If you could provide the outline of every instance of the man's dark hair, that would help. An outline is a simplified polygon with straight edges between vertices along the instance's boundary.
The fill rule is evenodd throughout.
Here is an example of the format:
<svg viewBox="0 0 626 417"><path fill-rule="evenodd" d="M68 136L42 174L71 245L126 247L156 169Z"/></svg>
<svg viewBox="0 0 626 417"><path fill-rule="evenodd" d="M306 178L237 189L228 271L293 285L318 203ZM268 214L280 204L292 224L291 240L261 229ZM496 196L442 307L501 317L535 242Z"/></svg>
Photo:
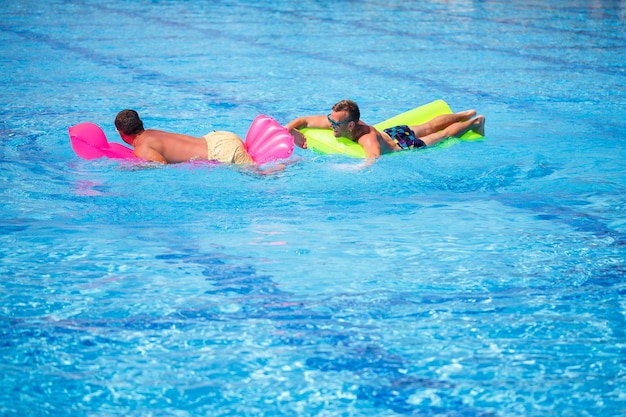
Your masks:
<svg viewBox="0 0 626 417"><path fill-rule="evenodd" d="M333 105L332 110L336 112L345 111L347 112L349 117L347 120L357 122L360 120L360 111L358 105L354 101L350 100L343 100Z"/></svg>
<svg viewBox="0 0 626 417"><path fill-rule="evenodd" d="M135 110L128 109L120 111L116 117L115 122L115 126L118 131L126 135L132 135L136 134L141 133L144 129L143 123L138 114Z"/></svg>

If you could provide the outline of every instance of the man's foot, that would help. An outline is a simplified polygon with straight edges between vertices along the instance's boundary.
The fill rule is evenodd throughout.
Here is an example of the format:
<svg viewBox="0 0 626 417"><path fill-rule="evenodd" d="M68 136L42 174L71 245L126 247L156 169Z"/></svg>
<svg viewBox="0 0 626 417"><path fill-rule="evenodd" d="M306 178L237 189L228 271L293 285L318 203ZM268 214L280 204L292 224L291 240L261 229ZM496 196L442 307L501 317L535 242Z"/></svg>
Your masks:
<svg viewBox="0 0 626 417"><path fill-rule="evenodd" d="M485 118L482 114L474 119L473 118L471 130L481 135L482 136L484 136L485 120Z"/></svg>
<svg viewBox="0 0 626 417"><path fill-rule="evenodd" d="M461 111L463 112L458 112L457 115L458 116L461 118L460 121L465 121L470 119L476 115L476 110L470 109L471 110Z"/></svg>

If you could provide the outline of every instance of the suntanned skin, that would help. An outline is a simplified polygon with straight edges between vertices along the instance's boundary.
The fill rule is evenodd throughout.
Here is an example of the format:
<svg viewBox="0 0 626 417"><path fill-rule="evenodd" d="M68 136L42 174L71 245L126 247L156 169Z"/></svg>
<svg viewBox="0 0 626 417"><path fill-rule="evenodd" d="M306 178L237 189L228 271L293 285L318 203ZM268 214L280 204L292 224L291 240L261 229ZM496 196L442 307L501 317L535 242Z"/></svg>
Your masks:
<svg viewBox="0 0 626 417"><path fill-rule="evenodd" d="M295 144L302 148L306 148L306 137L298 130L307 127L333 129L334 137L344 137L356 142L363 146L367 158L376 158L384 154L402 150L385 132L380 132L373 127L359 120L358 122L351 121L345 124L339 124L333 128L326 115L301 117L297 118L288 123L286 127L294 137ZM484 136L485 117L481 115L474 118L476 110L468 110L454 114L449 114L438 116L426 123L409 127L415 132L416 137L421 139L428 147L448 138L462 136L466 131L472 130ZM332 111L329 117L336 122L340 123L348 119L348 111Z"/></svg>
<svg viewBox="0 0 626 417"><path fill-rule="evenodd" d="M174 133L152 129L142 130L139 134L127 135L117 131L125 142L134 147L134 154L138 157L148 161L153 161L166 164L171 163L179 163L194 160L208 160L208 150L206 140L188 135Z"/></svg>

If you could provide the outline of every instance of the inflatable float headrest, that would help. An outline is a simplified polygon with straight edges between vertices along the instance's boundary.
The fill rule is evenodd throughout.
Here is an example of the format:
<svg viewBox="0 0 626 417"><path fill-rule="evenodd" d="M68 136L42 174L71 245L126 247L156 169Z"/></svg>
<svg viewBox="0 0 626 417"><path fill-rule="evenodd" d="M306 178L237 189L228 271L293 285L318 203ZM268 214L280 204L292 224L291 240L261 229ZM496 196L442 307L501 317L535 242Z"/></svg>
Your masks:
<svg viewBox="0 0 626 417"><path fill-rule="evenodd" d="M76 154L82 158L89 160L105 157L109 158L139 160L134 154L132 149L118 143L108 142L105 134L99 126L93 123L87 122L83 122L68 128L69 135L72 148Z"/></svg>

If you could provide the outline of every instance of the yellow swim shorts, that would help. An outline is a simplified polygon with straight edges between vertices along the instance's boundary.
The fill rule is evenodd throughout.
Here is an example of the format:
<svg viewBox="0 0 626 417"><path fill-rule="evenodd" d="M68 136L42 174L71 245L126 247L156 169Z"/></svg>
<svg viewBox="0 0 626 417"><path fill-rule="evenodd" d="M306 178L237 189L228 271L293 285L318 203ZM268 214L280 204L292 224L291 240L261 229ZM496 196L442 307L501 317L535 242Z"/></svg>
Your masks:
<svg viewBox="0 0 626 417"><path fill-rule="evenodd" d="M252 159L246 151L244 143L240 137L232 132L222 131L216 131L203 136L207 143L208 151L208 159L218 161L222 163L247 164L253 163Z"/></svg>

